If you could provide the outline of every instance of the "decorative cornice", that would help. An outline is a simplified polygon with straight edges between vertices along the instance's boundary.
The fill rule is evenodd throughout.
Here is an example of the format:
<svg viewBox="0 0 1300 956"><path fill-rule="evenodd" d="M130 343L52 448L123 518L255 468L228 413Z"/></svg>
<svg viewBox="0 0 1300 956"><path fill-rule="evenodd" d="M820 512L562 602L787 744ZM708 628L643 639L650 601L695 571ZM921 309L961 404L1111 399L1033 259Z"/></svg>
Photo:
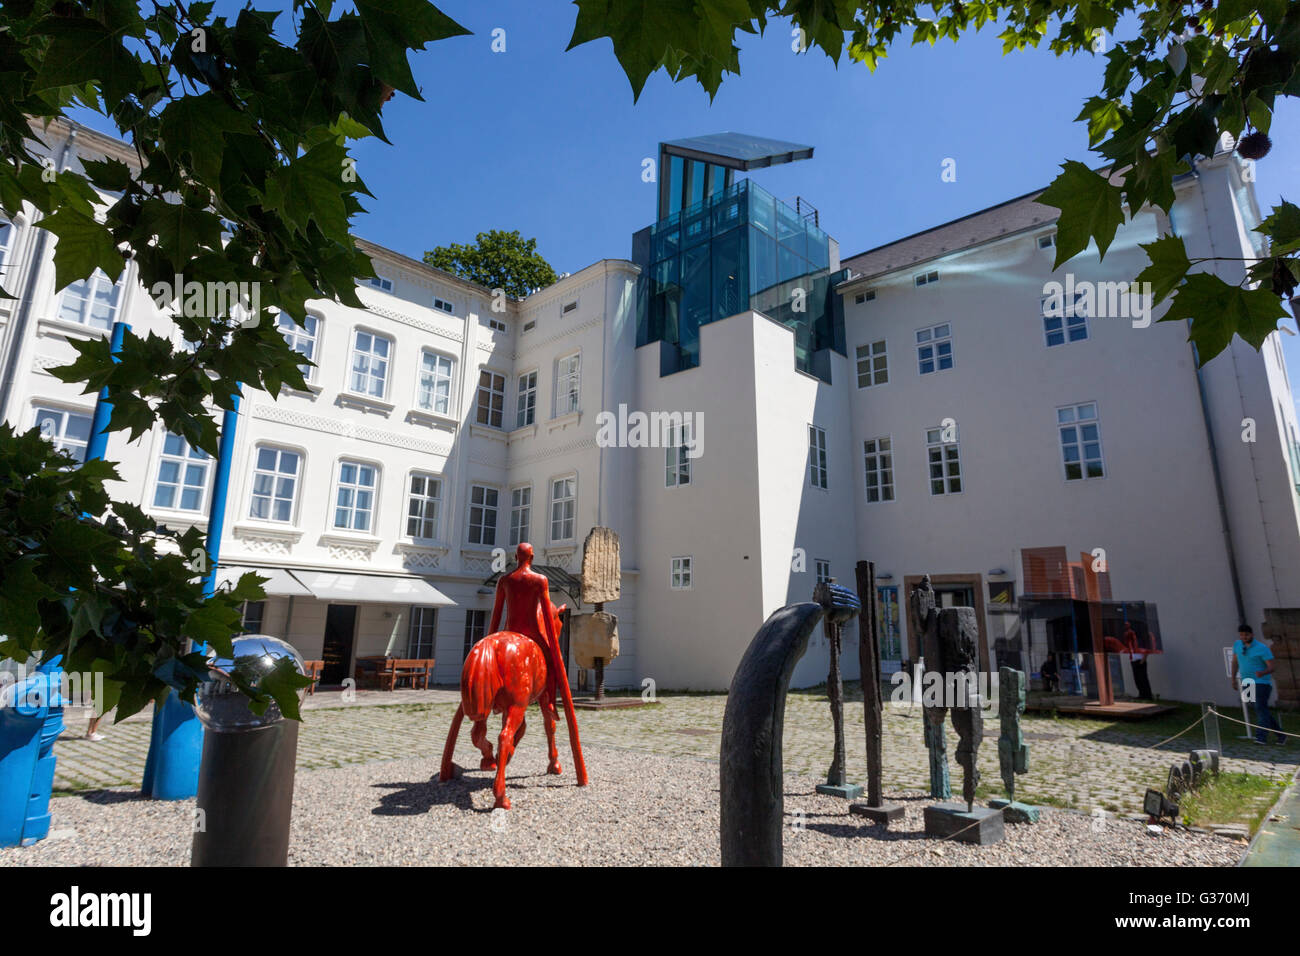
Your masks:
<svg viewBox="0 0 1300 956"><path fill-rule="evenodd" d="M429 321L423 320L399 311L375 304L371 304L366 306L366 311L382 316L422 331L448 339L459 343L465 340L462 332L446 328Z"/></svg>
<svg viewBox="0 0 1300 956"><path fill-rule="evenodd" d="M338 436L350 437L383 445L398 447L444 457L450 456L451 448L446 445L392 431L322 417L270 403L264 404L259 403L254 406L251 415L255 418Z"/></svg>
<svg viewBox="0 0 1300 956"><path fill-rule="evenodd" d="M522 465L544 460L592 447L597 447L595 436L592 435L549 450L516 457L512 455L509 460L509 466Z"/></svg>

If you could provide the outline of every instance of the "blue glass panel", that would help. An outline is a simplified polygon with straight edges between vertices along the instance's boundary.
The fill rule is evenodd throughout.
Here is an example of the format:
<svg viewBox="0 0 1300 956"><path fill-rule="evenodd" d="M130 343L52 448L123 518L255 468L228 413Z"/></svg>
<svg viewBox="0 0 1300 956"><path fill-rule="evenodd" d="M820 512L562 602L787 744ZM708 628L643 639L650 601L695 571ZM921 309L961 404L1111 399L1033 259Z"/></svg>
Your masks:
<svg viewBox="0 0 1300 956"><path fill-rule="evenodd" d="M806 239L804 222L792 207L778 201L776 205L777 223L777 237L782 246L787 248L802 258L806 256Z"/></svg>
<svg viewBox="0 0 1300 956"><path fill-rule="evenodd" d="M653 261L658 261L676 255L680 248L680 214L675 214L651 227L651 256Z"/></svg>
<svg viewBox="0 0 1300 956"><path fill-rule="evenodd" d="M693 207L705 198L706 163L696 160L690 163L689 192L689 205Z"/></svg>
<svg viewBox="0 0 1300 956"><path fill-rule="evenodd" d="M682 248L688 248L708 240L711 236L711 225L712 211L709 204L702 202L683 212L682 223Z"/></svg>
<svg viewBox="0 0 1300 956"><path fill-rule="evenodd" d="M738 195L733 191L713 199L712 228L715 236L741 225L745 222L747 207L744 196Z"/></svg>
<svg viewBox="0 0 1300 956"><path fill-rule="evenodd" d="M768 236L776 236L776 222L775 201L771 195L760 188L754 186L746 180L749 203L749 220L752 225Z"/></svg>
<svg viewBox="0 0 1300 956"><path fill-rule="evenodd" d="M807 256L814 270L829 269L830 263L829 236L809 221L806 225L807 247Z"/></svg>
<svg viewBox="0 0 1300 956"><path fill-rule="evenodd" d="M777 263L776 259L777 245L771 236L751 227L747 231L748 236L750 268L749 270L751 295L756 295L769 289L778 283ZM756 304L754 308L762 308Z"/></svg>
<svg viewBox="0 0 1300 956"><path fill-rule="evenodd" d="M678 156L672 158L669 165L669 200L668 213L679 212L682 207L682 198L685 160Z"/></svg>
<svg viewBox="0 0 1300 956"><path fill-rule="evenodd" d="M809 272L807 261L783 243L778 248L778 279L783 282L797 278Z"/></svg>
<svg viewBox="0 0 1300 956"><path fill-rule="evenodd" d="M745 231L733 230L712 241L712 272L713 298L712 321L720 320L744 311L749 308L748 275L748 263L743 241Z"/></svg>
<svg viewBox="0 0 1300 956"><path fill-rule="evenodd" d="M708 322L711 310L710 269L710 246L704 245L689 249L682 255L682 292L679 328L676 343L688 354L698 351L699 327Z"/></svg>

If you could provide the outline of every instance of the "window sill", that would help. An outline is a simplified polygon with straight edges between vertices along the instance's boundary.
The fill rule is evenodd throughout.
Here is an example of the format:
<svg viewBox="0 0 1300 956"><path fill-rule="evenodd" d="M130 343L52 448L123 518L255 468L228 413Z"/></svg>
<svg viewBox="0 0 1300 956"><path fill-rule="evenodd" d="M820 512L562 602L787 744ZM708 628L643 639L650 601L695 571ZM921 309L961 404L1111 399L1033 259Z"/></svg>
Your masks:
<svg viewBox="0 0 1300 956"><path fill-rule="evenodd" d="M442 427L454 430L459 428L460 423L456 418L443 413L417 408L411 408L406 415L406 420L412 423L420 424L429 427Z"/></svg>
<svg viewBox="0 0 1300 956"><path fill-rule="evenodd" d="M281 389L280 394L284 394L303 397L313 401L323 392L323 386L309 382L305 390L292 387L284 384Z"/></svg>
<svg viewBox="0 0 1300 956"><path fill-rule="evenodd" d="M359 533L340 532L323 533L318 540L319 545L329 548L358 549L369 552L376 551L382 542L381 538Z"/></svg>
<svg viewBox="0 0 1300 956"><path fill-rule="evenodd" d="M536 422L532 424L518 427L508 433L507 437L508 441L512 443L522 439L536 437L538 429Z"/></svg>
<svg viewBox="0 0 1300 956"><path fill-rule="evenodd" d="M396 406L392 403L370 396L349 392L341 392L336 399L336 405L359 408L365 411L374 411L386 417L394 411Z"/></svg>
<svg viewBox="0 0 1300 956"><path fill-rule="evenodd" d="M576 425L580 423L582 415L581 409L554 417L547 424L548 432L552 432L565 429L572 425Z"/></svg>
<svg viewBox="0 0 1300 956"><path fill-rule="evenodd" d="M253 519L249 522L233 525L231 529L234 536L240 538L255 538L270 539L283 542L290 545L297 544L301 539L304 533L301 529L295 527L291 524Z"/></svg>
<svg viewBox="0 0 1300 956"><path fill-rule="evenodd" d="M480 424L476 422L471 424L471 436L487 438L491 440L505 443L508 441L507 434L503 429L496 427Z"/></svg>
<svg viewBox="0 0 1300 956"><path fill-rule="evenodd" d="M110 336L110 330L105 330L82 324L70 322L56 318L45 317L38 319L36 332L37 337L54 336L65 338L76 338L86 340L96 338L106 338Z"/></svg>

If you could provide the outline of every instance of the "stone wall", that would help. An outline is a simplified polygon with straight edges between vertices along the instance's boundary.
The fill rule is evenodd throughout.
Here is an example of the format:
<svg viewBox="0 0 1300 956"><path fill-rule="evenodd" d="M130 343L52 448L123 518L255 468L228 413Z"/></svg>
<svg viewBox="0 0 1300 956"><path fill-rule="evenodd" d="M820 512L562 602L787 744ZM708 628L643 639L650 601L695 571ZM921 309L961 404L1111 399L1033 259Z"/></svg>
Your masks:
<svg viewBox="0 0 1300 956"><path fill-rule="evenodd" d="M1300 709L1300 608L1265 608L1262 636L1269 645L1275 657L1273 676L1278 706Z"/></svg>

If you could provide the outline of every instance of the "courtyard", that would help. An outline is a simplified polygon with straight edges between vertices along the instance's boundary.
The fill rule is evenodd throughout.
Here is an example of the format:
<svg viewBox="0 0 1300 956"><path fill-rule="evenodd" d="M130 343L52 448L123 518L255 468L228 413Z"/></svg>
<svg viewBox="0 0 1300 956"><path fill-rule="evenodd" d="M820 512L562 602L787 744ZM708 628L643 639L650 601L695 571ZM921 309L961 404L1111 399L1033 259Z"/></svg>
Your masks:
<svg viewBox="0 0 1300 956"><path fill-rule="evenodd" d="M653 707L578 712L591 786L574 788L562 725L559 732L563 776L547 776L540 721L532 721L507 774L514 810L492 814L491 775L477 770L477 753L462 732L456 760L467 771L445 785L437 782L438 759L458 696L453 689L388 693L363 691L348 703L335 691L309 697L300 735L290 862L299 865L493 864L717 865L718 859L718 752L725 694L662 695ZM1043 821L1036 826L1009 826L1004 843L984 848L922 838L920 817L929 777L919 707L888 703L884 723L884 785L887 797L905 804L908 816L886 834L849 815L845 802L814 793L831 753L831 721L823 688L790 693L784 726L786 857L789 864L1234 865L1241 860L1248 834L1277 796L1267 788L1228 825L1150 835L1140 818L1144 789L1163 787L1170 763L1205 743L1200 725L1169 741L1201 716L1191 705L1152 721L1123 723L1028 713L1022 721L1031 748L1030 772L1017 781L1017 798L1044 807ZM145 801L137 793L151 726L146 714L103 729L106 740L83 740L84 718L71 714L59 753L51 835L32 848L0 850L0 865L187 865L194 803ZM1242 728L1222 722L1223 772L1279 782L1292 778L1300 762L1300 746L1259 746L1236 736ZM848 685L845 703L849 780L866 782L860 687ZM996 714L986 718L979 798L1000 796Z"/></svg>

